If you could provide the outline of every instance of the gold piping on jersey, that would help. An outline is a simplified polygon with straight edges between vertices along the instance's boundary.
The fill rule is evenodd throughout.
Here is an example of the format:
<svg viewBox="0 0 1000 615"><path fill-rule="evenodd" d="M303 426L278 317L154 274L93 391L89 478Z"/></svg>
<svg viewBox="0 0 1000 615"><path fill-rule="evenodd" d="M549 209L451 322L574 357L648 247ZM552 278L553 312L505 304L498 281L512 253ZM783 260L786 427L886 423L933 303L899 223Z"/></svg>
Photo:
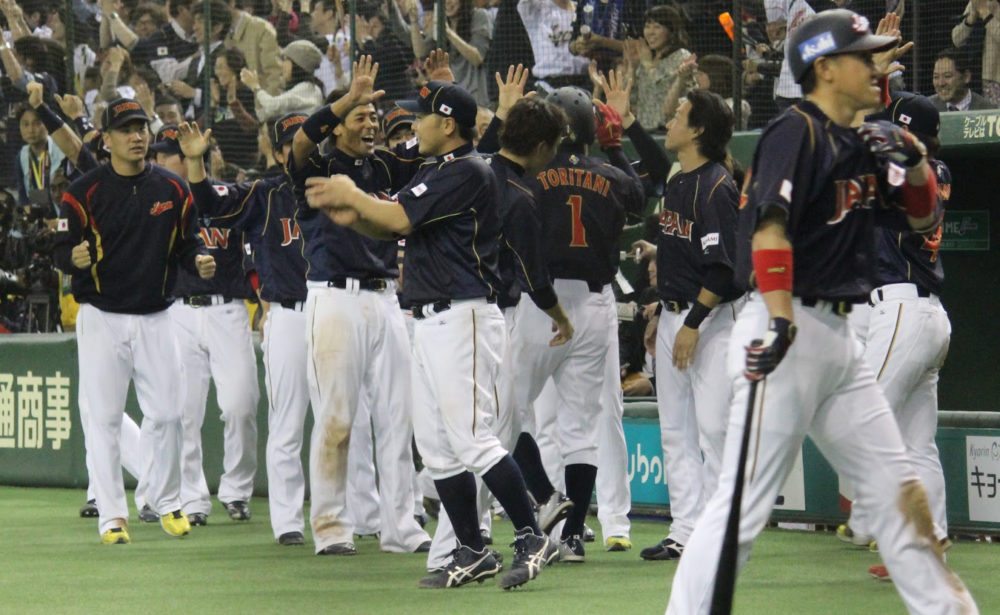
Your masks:
<svg viewBox="0 0 1000 615"><path fill-rule="evenodd" d="M517 251L513 247L505 237L504 242L507 246L511 252L517 259L518 263L519 263L527 281L529 287L529 291L533 292L535 289L532 284L530 278L523 260Z"/></svg>
<svg viewBox="0 0 1000 615"><path fill-rule="evenodd" d="M474 438L476 434L477 408L476 400L477 394L477 349L477 325L475 309L471 310L473 329L473 364L472 377L473 381L472 402L473 408L472 417L472 434Z"/></svg>
<svg viewBox="0 0 1000 615"><path fill-rule="evenodd" d="M810 139L810 147L811 153L815 152L816 146L814 128L811 117L806 113L801 110L797 105L793 105L791 108L796 112L803 116L809 129Z"/></svg>
<svg viewBox="0 0 1000 615"><path fill-rule="evenodd" d="M881 380L891 356L901 323L901 318L904 305L901 302L898 307L895 328L891 340L881 367L876 380Z"/></svg>
<svg viewBox="0 0 1000 615"><path fill-rule="evenodd" d="M259 179L252 182L250 189L237 210L232 213L224 215L211 217L212 220L221 220L234 217L240 215L243 211L246 205L256 188L260 180ZM215 190L213 185L213 190Z"/></svg>
<svg viewBox="0 0 1000 615"><path fill-rule="evenodd" d="M468 210L473 214L474 230L471 244L471 248L477 263L477 271L481 279L486 285L489 290L490 295L495 295L495 290L491 283L486 280L482 270L482 262L477 250L476 249L476 244L478 237L478 220L476 217L477 212L476 208L473 207Z"/></svg>
<svg viewBox="0 0 1000 615"><path fill-rule="evenodd" d="M701 175L699 174L696 180L695 191L693 196L692 205L692 217L694 222L698 222L697 206L698 200L698 195L700 191Z"/></svg>
<svg viewBox="0 0 1000 615"><path fill-rule="evenodd" d="M758 427L754 445L754 451L749 481L752 482L755 475L759 453L761 436L763 429L763 406L766 389L767 380L766 377L760 381L759 390L754 401L756 409L751 418L751 426L754 422L753 415L757 415L757 423ZM744 430L750 428L750 426L744 426Z"/></svg>
<svg viewBox="0 0 1000 615"><path fill-rule="evenodd" d="M177 226L175 225L171 232L166 252L169 260L169 255L172 253L177 233ZM161 294L165 297L167 294L167 285L169 277L169 266L164 271L163 283L161 289Z"/></svg>
<svg viewBox="0 0 1000 615"><path fill-rule="evenodd" d="M714 193L719 186L727 179L727 175L723 174L711 189L706 202L711 202ZM697 215L695 215L695 219L697 222Z"/></svg>

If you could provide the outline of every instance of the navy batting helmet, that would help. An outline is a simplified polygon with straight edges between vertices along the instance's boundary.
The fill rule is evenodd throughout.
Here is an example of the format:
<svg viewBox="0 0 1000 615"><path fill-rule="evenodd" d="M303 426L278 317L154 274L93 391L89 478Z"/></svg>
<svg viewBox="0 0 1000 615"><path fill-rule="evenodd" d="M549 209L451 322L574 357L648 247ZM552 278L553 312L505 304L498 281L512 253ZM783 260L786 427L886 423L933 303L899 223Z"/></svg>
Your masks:
<svg viewBox="0 0 1000 615"><path fill-rule="evenodd" d="M871 34L868 19L847 9L831 9L819 13L811 17L792 32L786 44L786 54L791 71L797 83L801 83L808 69L818 57L823 56L863 51L882 51L895 45L897 41L894 37Z"/></svg>
<svg viewBox="0 0 1000 615"><path fill-rule="evenodd" d="M596 135L596 123L591 95L582 89L577 87L568 86L557 89L548 95L546 100L562 108L568 117L568 135L562 142L581 145L593 143Z"/></svg>

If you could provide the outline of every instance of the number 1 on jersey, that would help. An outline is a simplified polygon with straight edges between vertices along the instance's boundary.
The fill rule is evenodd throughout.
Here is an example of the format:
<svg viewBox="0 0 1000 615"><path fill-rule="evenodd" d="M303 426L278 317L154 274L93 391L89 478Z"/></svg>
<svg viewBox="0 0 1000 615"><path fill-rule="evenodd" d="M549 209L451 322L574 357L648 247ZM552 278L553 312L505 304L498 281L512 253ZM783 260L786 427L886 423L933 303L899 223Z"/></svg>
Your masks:
<svg viewBox="0 0 1000 615"><path fill-rule="evenodd" d="M567 204L571 207L572 225L572 234L570 247L587 247L586 235L586 231L582 221L582 210L583 200L581 195L570 195Z"/></svg>

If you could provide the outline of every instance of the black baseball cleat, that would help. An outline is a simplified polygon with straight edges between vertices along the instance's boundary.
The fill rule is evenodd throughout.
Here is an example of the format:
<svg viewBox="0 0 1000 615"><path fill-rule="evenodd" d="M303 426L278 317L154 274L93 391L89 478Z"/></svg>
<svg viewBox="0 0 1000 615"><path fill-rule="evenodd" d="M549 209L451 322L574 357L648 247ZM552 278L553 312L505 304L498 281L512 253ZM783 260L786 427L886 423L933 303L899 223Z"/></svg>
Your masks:
<svg viewBox="0 0 1000 615"><path fill-rule="evenodd" d="M300 546L304 545L304 537L303 532L293 531L281 534L278 538L277 541L279 545L288 546Z"/></svg>
<svg viewBox="0 0 1000 615"><path fill-rule="evenodd" d="M204 513L190 513L188 516L189 521L191 526L207 526L207 517L209 516Z"/></svg>
<svg viewBox="0 0 1000 615"><path fill-rule="evenodd" d="M235 521L246 521L251 519L251 513L247 501L236 500L238 501L227 502L223 502L224 505L230 518Z"/></svg>
<svg viewBox="0 0 1000 615"><path fill-rule="evenodd" d="M538 576L542 568L554 559L558 553L558 547L545 535L536 535L529 528L517 532L515 541L510 545L514 547L514 561L509 571L502 576L499 582L499 587L508 590L522 585Z"/></svg>
<svg viewBox="0 0 1000 615"><path fill-rule="evenodd" d="M550 533L557 523L567 517L573 508L573 502L559 491L554 491L548 500L542 503L539 507L537 517L539 528L546 534Z"/></svg>
<svg viewBox="0 0 1000 615"><path fill-rule="evenodd" d="M149 504L144 504L138 513L138 517L141 522L148 523L154 523L159 521L159 516L152 508ZM190 517L188 521L191 521Z"/></svg>
<svg viewBox="0 0 1000 615"><path fill-rule="evenodd" d="M489 548L485 548L481 551L477 552L466 546L462 546L452 551L452 559L442 570L420 580L418 587L432 589L458 587L474 581L481 583L487 579L496 576L502 566L497 562Z"/></svg>
<svg viewBox="0 0 1000 615"><path fill-rule="evenodd" d="M96 504L96 500L92 499L86 501L84 505L80 508L79 513L80 517L85 518L95 518L99 516L99 512Z"/></svg>
<svg viewBox="0 0 1000 615"><path fill-rule="evenodd" d="M666 538L656 545L642 549L639 556L643 559L652 561L671 560L681 559L685 546L679 543L670 538Z"/></svg>
<svg viewBox="0 0 1000 615"><path fill-rule="evenodd" d="M584 542L579 535L574 535L565 539L561 539L558 547L559 557L560 561L570 563L585 563L585 553Z"/></svg>
<svg viewBox="0 0 1000 615"><path fill-rule="evenodd" d="M432 545L432 540L428 540L421 543L413 552L416 553L429 553Z"/></svg>
<svg viewBox="0 0 1000 615"><path fill-rule="evenodd" d="M328 546L315 553L318 555L329 555L352 556L358 554L354 544L350 542L345 542L343 543L336 543Z"/></svg>

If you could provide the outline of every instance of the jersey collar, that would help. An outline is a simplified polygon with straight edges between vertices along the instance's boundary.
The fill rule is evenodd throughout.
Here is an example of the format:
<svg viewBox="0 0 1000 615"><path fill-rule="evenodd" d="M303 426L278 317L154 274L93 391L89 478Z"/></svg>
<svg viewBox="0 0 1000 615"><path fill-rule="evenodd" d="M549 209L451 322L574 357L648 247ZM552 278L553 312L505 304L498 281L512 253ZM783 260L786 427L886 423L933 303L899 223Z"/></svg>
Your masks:
<svg viewBox="0 0 1000 615"><path fill-rule="evenodd" d="M474 147L471 142L470 142L436 158L442 162L448 162L456 158L459 158L468 155L474 151Z"/></svg>
<svg viewBox="0 0 1000 615"><path fill-rule="evenodd" d="M500 154L496 154L494 157L494 160L509 167L515 171L518 176L522 176L525 174L525 170L522 166L510 159Z"/></svg>

